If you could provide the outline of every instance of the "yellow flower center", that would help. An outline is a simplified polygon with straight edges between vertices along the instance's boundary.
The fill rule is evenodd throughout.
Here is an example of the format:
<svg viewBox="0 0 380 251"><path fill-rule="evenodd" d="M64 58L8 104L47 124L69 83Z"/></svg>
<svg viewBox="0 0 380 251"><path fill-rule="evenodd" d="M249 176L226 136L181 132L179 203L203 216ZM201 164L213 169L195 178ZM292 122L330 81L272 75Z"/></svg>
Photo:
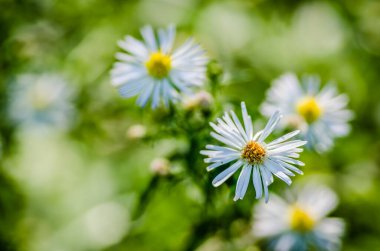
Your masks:
<svg viewBox="0 0 380 251"><path fill-rule="evenodd" d="M153 77L160 79L166 77L168 74L171 68L171 60L170 56L158 51L151 54L149 59L145 64L149 74Z"/></svg>
<svg viewBox="0 0 380 251"><path fill-rule="evenodd" d="M258 143L254 141L249 141L242 151L241 157L245 159L251 164L255 164L262 163L266 155L266 150Z"/></svg>
<svg viewBox="0 0 380 251"><path fill-rule="evenodd" d="M37 110L43 110L47 108L51 103L51 97L47 94L49 93L44 93L43 90L40 90L36 89L31 92L31 105Z"/></svg>
<svg viewBox="0 0 380 251"><path fill-rule="evenodd" d="M297 111L306 121L306 122L311 123L315 121L321 116L322 112L323 112L321 108L314 97L307 97L299 101L296 107Z"/></svg>
<svg viewBox="0 0 380 251"><path fill-rule="evenodd" d="M315 224L315 220L305 211L299 207L298 206L294 206L291 210L290 215L290 224L292 229L298 231L302 232L306 232L312 230Z"/></svg>

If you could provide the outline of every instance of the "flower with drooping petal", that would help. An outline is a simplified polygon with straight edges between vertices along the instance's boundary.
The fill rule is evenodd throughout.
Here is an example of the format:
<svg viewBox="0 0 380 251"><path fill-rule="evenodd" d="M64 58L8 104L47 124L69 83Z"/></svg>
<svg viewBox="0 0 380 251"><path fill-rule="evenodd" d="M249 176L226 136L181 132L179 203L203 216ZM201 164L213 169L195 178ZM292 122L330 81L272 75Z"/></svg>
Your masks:
<svg viewBox="0 0 380 251"><path fill-rule="evenodd" d="M306 141L296 140L288 140L299 133L299 131L294 131L265 144L265 139L271 134L279 121L281 116L279 112L275 112L269 120L264 129L258 132L254 136L251 117L249 116L244 101L241 105L244 125L239 120L236 114L232 111L225 113L223 117L217 119L217 124L209 123L215 132L211 132L212 137L224 144L224 146L212 145L207 145L205 150L200 153L207 156L204 161L211 164L207 168L208 172L226 164L230 165L213 179L212 184L216 187L220 185L229 178L242 167L237 183L234 200L243 199L248 187L251 177L256 193L256 198L261 198L264 190L265 201L268 201L268 187L274 180L273 175L279 178L289 185L292 183L290 176L294 176L294 172L301 174L303 172L293 165L305 165L300 161L293 158L299 158L299 152L304 151L300 147L307 143Z"/></svg>
<svg viewBox="0 0 380 251"><path fill-rule="evenodd" d="M352 112L346 109L348 98L345 94L338 95L334 84L329 84L319 90L320 82L319 78L314 76L308 76L302 79L301 84L294 74L288 73L275 80L273 86L269 89L266 100L261 107L261 112L268 117L275 111L278 110L283 114L284 118L281 124L284 127L289 127L299 129L304 139L308 141L308 146L313 148L319 152L324 152L331 148L336 137L341 137L347 135L351 129L348 122L353 116Z"/></svg>
<svg viewBox="0 0 380 251"><path fill-rule="evenodd" d="M170 25L167 29L159 29L156 35L151 26L146 26L140 30L144 41L140 41L130 36L126 36L124 40L119 41L118 44L127 53L121 52L117 53L116 57L119 61L115 63L111 73L112 84L119 89L120 95L126 98L138 96L137 105L144 107L151 99L151 107L156 109L162 102L166 107L171 102L176 102L181 94L191 94L194 88L202 86L206 78L206 65L208 60L203 49L191 39L190 39L177 49L173 49L176 30L174 26Z"/></svg>
<svg viewBox="0 0 380 251"><path fill-rule="evenodd" d="M344 220L337 218L327 218L326 216L336 207L338 200L334 192L325 186L313 184L309 185L300 189L296 190L296 195L291 199L285 200L275 195L271 195L271 200L268 204L260 203L254 208L253 234L255 237L268 240L270 250L281 251L296 251L319 250L325 250L330 251L339 250L342 236L344 231Z"/></svg>

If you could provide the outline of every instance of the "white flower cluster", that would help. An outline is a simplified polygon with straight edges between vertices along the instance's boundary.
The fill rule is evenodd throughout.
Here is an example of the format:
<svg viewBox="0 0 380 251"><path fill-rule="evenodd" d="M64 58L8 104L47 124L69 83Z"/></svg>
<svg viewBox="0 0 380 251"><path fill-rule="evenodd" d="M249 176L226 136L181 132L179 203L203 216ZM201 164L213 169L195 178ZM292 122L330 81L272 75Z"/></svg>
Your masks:
<svg viewBox="0 0 380 251"><path fill-rule="evenodd" d="M300 83L295 75L288 73L274 81L273 87L269 90L267 99L261 106L262 113L270 119L264 129L254 134L251 117L249 116L244 102L242 102L242 124L233 110L217 120L217 124L211 123L212 130L211 136L225 145L208 145L201 153L206 156L205 162L210 164L206 169L210 171L228 164L229 166L213 179L212 185L219 186L242 167L237 183L234 200L242 199L246 193L251 176L257 198L264 196L268 202L268 187L274 180L273 175L290 185L294 173L302 174L301 170L295 167L304 165L298 158L304 144L321 152L325 151L332 147L334 138L348 134L350 128L347 122L352 118L352 113L346 109L348 98L344 95L337 95L334 85L327 85L319 92L319 79L315 77L307 77ZM162 103L166 106L177 101L182 97L185 101L190 99L182 96L192 93L194 88L203 86L206 79L206 66L208 59L203 49L191 39L177 49L173 50L176 28L171 24L167 29L160 29L155 33L150 25L141 29L142 42L130 36L126 36L124 40L119 41L119 46L126 52L120 52L115 55L118 60L111 71L111 77L113 85L118 88L121 95L126 98L137 96L137 104L144 107L151 99L151 107L156 108ZM268 143L264 141L274 130L277 125L281 128L291 127L296 130ZM300 133L303 140L289 140Z"/></svg>
<svg viewBox="0 0 380 251"><path fill-rule="evenodd" d="M247 110L245 103L241 102L241 118L232 110L210 123L213 130L210 135L221 144L209 144L200 153L206 156L204 162L208 164L207 171L221 169L212 181L213 186L218 187L239 171L235 192L234 200L242 200L246 194L251 180L257 199L264 197L266 203L261 203L255 210L254 234L258 237L271 239L271 250L335 250L339 247L344 225L342 219L324 218L337 204L336 195L326 187L308 187L298 193L295 200L286 201L274 195L271 203L267 204L269 197L268 187L274 182L275 177L290 185L295 174L304 174L298 167L305 165L299 159L304 145L321 153L331 149L335 138L347 135L351 129L347 122L353 118L353 113L347 109L348 97L343 94L339 94L332 83L320 88L320 79L312 75L299 81L295 74L287 73L274 81L260 110L269 120L262 130L254 132L252 119ZM203 49L191 39L174 51L173 46L176 32L174 26L170 26L165 30L159 30L156 34L150 26L146 26L141 31L143 42L129 36L119 42L119 46L126 52L116 54L117 61L111 72L112 84L119 89L120 95L126 98L137 96L137 104L144 107L150 100L152 109L162 105L167 106L182 99L186 109L190 110L198 106L210 107L213 103L213 96L198 90L198 95L192 98L182 96L192 93L194 89L201 88L206 80L206 67L208 60ZM291 130L273 140L267 139L276 129ZM157 162L152 166L156 172L167 166L166 162ZM294 139L298 134L301 139Z"/></svg>

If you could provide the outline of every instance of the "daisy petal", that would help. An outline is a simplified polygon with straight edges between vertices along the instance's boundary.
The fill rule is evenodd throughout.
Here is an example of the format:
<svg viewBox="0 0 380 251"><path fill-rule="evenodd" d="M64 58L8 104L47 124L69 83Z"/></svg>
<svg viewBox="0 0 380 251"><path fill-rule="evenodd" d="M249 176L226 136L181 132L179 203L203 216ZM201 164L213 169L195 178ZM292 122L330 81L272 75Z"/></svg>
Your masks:
<svg viewBox="0 0 380 251"><path fill-rule="evenodd" d="M277 124L281 117L281 115L279 111L276 111L271 117L268 122L258 140L258 142L263 142L271 133Z"/></svg>
<svg viewBox="0 0 380 251"><path fill-rule="evenodd" d="M257 166L255 166L253 172L253 183L256 193L256 199L261 198L262 196L262 187L263 185L261 181L261 177Z"/></svg>
<svg viewBox="0 0 380 251"><path fill-rule="evenodd" d="M157 45L155 36L153 30L151 26L146 26L141 29L141 33L145 41L145 42L150 50L151 51L157 51Z"/></svg>
<svg viewBox="0 0 380 251"><path fill-rule="evenodd" d="M229 178L241 167L242 163L243 162L239 160L228 168L226 169L214 178L212 182L213 186L218 187L216 186L220 186L223 183Z"/></svg>
<svg viewBox="0 0 380 251"><path fill-rule="evenodd" d="M244 196L247 190L251 174L252 168L252 166L247 164L245 164L239 176L237 184L236 189L234 200L235 201L239 199L243 199Z"/></svg>

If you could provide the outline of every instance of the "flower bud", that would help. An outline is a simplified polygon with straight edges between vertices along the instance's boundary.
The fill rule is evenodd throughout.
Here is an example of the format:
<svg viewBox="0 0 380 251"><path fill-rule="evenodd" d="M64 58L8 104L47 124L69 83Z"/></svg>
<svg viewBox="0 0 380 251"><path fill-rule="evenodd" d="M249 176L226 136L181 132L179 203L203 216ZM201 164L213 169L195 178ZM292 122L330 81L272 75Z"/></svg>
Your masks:
<svg viewBox="0 0 380 251"><path fill-rule="evenodd" d="M165 176L169 174L170 170L170 164L169 160L168 160L164 158L157 158L153 160L150 165L150 169L153 173L161 176Z"/></svg>
<svg viewBox="0 0 380 251"><path fill-rule="evenodd" d="M208 92L204 91L200 91L200 92L188 97L183 101L183 105L186 110L192 110L198 108L205 110L209 110L213 102L213 98L211 94Z"/></svg>
<svg viewBox="0 0 380 251"><path fill-rule="evenodd" d="M146 127L140 124L137 124L130 126L128 130L127 131L127 137L130 139L140 139L144 137L145 137L146 133Z"/></svg>

